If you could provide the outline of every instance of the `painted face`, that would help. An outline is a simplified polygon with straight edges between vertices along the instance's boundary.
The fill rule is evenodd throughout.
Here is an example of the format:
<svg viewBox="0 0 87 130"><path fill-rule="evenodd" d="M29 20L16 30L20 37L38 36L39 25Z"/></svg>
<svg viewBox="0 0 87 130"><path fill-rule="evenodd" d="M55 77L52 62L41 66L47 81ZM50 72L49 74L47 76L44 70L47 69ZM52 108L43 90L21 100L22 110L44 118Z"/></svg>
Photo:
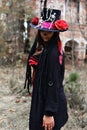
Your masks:
<svg viewBox="0 0 87 130"><path fill-rule="evenodd" d="M40 31L40 34L44 42L45 41L46 42L50 40L54 33L54 32L42 31Z"/></svg>

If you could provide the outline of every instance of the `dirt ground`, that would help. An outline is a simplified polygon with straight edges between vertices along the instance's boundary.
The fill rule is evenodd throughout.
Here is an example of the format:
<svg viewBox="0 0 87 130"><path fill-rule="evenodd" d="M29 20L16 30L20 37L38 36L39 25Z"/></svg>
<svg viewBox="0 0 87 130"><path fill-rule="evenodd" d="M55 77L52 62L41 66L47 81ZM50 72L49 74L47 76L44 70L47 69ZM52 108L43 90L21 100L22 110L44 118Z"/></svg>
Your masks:
<svg viewBox="0 0 87 130"><path fill-rule="evenodd" d="M23 85L24 87L25 71L25 67L19 67L15 68L9 67L0 67L0 130L28 130L29 116L30 105L31 97L30 98L26 90L24 90ZM69 109L69 112L70 116L69 120L65 126L62 130L87 130L87 126L86 128L82 128L76 124L76 120L73 115L73 111ZM87 74L87 70L86 72L85 70L83 74L83 69L82 71L81 69L80 74L84 75L84 76L81 82L84 80L85 82L86 80L85 84L87 83L86 78ZM84 89L85 89L85 93L87 90L87 84ZM84 79L85 76L85 81Z"/></svg>
<svg viewBox="0 0 87 130"><path fill-rule="evenodd" d="M16 68L18 69L14 68L0 68L0 73L1 71L0 78L0 130L28 130L28 119L29 115L30 101L31 100L27 93L27 92L24 91L23 86L25 74L24 73L24 68Z"/></svg>

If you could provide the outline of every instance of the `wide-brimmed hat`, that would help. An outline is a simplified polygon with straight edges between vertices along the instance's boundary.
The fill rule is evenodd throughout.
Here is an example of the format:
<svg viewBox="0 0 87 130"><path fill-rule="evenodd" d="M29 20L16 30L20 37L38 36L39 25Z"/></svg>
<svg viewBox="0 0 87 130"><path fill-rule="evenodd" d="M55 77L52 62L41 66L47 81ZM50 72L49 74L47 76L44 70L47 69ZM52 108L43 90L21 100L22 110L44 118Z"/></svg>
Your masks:
<svg viewBox="0 0 87 130"><path fill-rule="evenodd" d="M61 18L61 11L59 10L47 8L44 8L42 12L41 13L40 18L36 17L33 18L30 24L30 26L39 30L47 31L58 32L63 32L68 30L68 23L64 20L59 19Z"/></svg>

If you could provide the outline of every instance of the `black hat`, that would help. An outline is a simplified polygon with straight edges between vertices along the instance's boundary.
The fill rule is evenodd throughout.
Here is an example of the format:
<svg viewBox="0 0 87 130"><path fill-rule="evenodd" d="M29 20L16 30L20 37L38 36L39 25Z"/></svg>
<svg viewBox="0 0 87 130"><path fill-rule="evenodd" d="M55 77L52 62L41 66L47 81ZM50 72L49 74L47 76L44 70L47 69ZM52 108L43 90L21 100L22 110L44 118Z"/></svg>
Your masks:
<svg viewBox="0 0 87 130"><path fill-rule="evenodd" d="M59 10L47 8L44 8L42 12L41 13L41 14L40 18L36 17L33 18L30 24L30 26L39 30L47 31L58 32L63 32L67 30L68 29L68 25L66 21L64 20L60 20L61 16L61 11Z"/></svg>

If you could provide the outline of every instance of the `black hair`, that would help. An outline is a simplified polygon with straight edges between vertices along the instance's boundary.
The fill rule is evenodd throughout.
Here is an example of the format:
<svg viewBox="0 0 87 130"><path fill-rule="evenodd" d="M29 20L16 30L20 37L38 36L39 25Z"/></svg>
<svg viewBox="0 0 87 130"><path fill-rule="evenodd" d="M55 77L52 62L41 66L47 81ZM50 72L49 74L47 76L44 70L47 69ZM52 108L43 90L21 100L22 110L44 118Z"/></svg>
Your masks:
<svg viewBox="0 0 87 130"><path fill-rule="evenodd" d="M44 48L44 43L43 38L42 40L40 33L40 29L37 34L34 42L29 54L27 61L26 71L26 75L24 87L25 89L27 87L29 93L30 93L29 89L31 85L31 66L29 65L29 61L30 57L34 54L37 48L38 45L38 48L41 44ZM60 32L54 32L54 34L50 40L50 41L47 42L54 44L55 42L57 45L59 40L60 42L59 33Z"/></svg>
<svg viewBox="0 0 87 130"><path fill-rule="evenodd" d="M29 60L31 56L32 55L33 55L36 49L37 43L37 34L36 37L32 47L28 56L26 70L26 75L25 79L24 90L27 86L27 89L30 95L30 90L29 89L31 85L31 66L29 64Z"/></svg>

